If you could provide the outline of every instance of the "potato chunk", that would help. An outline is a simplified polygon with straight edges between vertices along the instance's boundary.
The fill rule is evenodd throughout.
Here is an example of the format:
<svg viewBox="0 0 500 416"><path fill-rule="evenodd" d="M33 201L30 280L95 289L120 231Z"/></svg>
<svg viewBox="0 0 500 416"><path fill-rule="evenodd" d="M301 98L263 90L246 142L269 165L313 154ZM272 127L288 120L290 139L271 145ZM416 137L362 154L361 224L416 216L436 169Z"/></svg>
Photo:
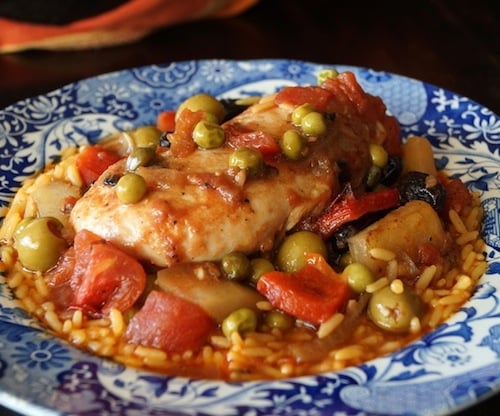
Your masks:
<svg viewBox="0 0 500 416"><path fill-rule="evenodd" d="M445 232L441 220L435 210L426 202L414 200L395 210L350 238L348 242L350 251L353 261L362 263L369 267L378 277L385 273L386 261L374 258L369 252L375 248L382 248L394 252L397 259L416 262L418 258L418 249L425 243L430 243L441 249L445 242Z"/></svg>
<svg viewBox="0 0 500 416"><path fill-rule="evenodd" d="M206 262L198 263L185 263L160 270L157 275L156 284L164 291L168 292L197 304L211 316L216 322L220 322L235 310L244 307L255 309L258 302L266 299L253 289L221 277L217 267L212 263Z"/></svg>

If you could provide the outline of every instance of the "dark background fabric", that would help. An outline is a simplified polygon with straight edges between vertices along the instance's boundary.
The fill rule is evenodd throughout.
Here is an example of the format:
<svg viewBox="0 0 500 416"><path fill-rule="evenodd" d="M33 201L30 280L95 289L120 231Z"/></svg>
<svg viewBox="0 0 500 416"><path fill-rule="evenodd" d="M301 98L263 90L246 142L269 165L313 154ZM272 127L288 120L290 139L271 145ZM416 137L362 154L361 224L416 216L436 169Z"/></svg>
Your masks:
<svg viewBox="0 0 500 416"><path fill-rule="evenodd" d="M113 9L127 2L129 0L0 0L0 17L31 23L57 25L65 25L84 18L92 17Z"/></svg>

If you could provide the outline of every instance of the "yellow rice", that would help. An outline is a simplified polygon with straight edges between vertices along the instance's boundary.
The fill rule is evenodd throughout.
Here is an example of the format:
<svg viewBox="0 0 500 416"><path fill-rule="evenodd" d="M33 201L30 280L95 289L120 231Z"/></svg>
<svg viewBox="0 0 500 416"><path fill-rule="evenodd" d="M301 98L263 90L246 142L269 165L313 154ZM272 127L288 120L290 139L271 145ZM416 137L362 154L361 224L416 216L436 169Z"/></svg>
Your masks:
<svg viewBox="0 0 500 416"><path fill-rule="evenodd" d="M172 374L188 375L199 374L205 377L221 377L235 381L291 377L318 372L338 370L395 351L425 332L433 329L459 309L470 296L477 282L488 268L484 253L485 245L480 236L482 212L477 195L473 195L473 205L462 215L451 209L449 216L451 232L460 251L458 265L432 265L421 270L420 277L415 286L423 301L430 306L424 317L412 319L410 334L404 336L388 335L372 325L364 315L358 319L355 328L346 340L334 347L319 361L305 359L297 360L287 347L291 345L305 346L317 339L327 337L341 327L350 312L335 314L315 330L306 326L287 331L270 328L242 335L235 331L230 338L215 333L199 352L187 351L182 354L168 354L158 349L127 344L122 336L126 328L126 319L119 310L113 309L107 318L93 319L76 310L64 317L58 315L52 303L47 300L49 289L44 275L25 271L16 261L16 254L12 247L12 237L17 224L25 217L37 214L30 194L37 186L50 180L51 175L80 187L82 181L74 164L76 149L66 151L61 162L53 170L28 181L16 194L0 229L0 241L4 241L0 254L0 271L6 273L6 284L13 292L23 307L43 322L48 329L76 346L127 365ZM387 262L387 275L380 278L368 286L367 292L371 293L388 285L397 293L402 290L402 283L397 277L398 264L395 253L382 248L375 248L370 253L374 258ZM266 311L272 309L268 302L258 304L259 310ZM270 104L262 102L263 109Z"/></svg>

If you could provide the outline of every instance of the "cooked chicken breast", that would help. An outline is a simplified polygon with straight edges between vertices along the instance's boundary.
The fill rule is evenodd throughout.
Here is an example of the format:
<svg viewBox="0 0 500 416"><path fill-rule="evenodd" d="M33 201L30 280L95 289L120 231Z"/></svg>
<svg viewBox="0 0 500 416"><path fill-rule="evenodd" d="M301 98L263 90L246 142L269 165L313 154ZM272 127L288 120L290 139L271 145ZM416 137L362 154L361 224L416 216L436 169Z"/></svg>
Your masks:
<svg viewBox="0 0 500 416"><path fill-rule="evenodd" d="M355 187L361 184L370 165L368 145L372 139L364 126L341 114L327 119L327 132L319 137L309 137L308 154L299 161L289 161L281 154L266 158L264 171L255 177L248 177L245 172L229 166L229 156L233 149L231 137L251 130L273 135L277 142L285 130L296 128L290 122L293 106L272 104L252 107L223 125L226 135L226 145L212 150L198 149L184 157L175 157L170 150L158 154L158 162L151 166L138 168L136 172L144 177L148 188L146 196L139 202L132 204L122 203L116 195L114 187L106 184L106 178L122 175L126 169L124 160L111 166L75 205L71 213L71 222L76 230L87 229L116 244L138 257L161 267L171 266L177 263L220 259L226 253L237 250L247 253L270 250L277 239L307 216L319 214L340 190L339 166L349 168L349 179Z"/></svg>

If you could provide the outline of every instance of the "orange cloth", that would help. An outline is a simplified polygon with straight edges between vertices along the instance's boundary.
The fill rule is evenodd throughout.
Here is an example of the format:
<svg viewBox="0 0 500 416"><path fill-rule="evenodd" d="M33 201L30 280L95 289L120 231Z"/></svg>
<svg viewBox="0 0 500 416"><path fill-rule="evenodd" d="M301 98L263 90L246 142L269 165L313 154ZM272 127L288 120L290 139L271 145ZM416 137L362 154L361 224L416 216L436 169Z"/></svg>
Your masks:
<svg viewBox="0 0 500 416"><path fill-rule="evenodd" d="M32 48L45 49L78 49L109 46L134 41L161 27L204 18L221 18L233 16L240 13L254 5L259 0L130 0L115 8L96 16L75 21L66 25L49 25L24 22L0 17L0 53L14 52Z"/></svg>

